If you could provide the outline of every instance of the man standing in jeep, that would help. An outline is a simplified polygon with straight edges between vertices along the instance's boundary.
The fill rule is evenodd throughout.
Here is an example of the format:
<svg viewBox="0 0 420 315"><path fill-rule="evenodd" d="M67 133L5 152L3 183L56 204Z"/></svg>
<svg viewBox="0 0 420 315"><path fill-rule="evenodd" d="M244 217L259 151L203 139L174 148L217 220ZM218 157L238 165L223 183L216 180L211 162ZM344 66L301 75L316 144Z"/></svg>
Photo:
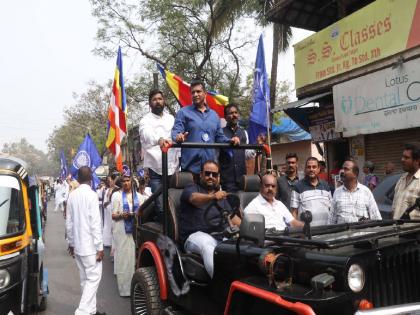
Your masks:
<svg viewBox="0 0 420 315"><path fill-rule="evenodd" d="M215 111L210 108L206 103L206 93L204 81L199 80L192 80L190 88L193 105L184 107L179 110L176 116L174 124L171 132L172 140L178 143L188 142L205 143L230 143L236 145L240 144L240 140L236 135L229 139L224 134L220 124L220 119ZM181 170L192 172L196 181L200 172L201 167L206 160L215 160L215 150L208 148L204 149L192 148L181 148Z"/></svg>
<svg viewBox="0 0 420 315"><path fill-rule="evenodd" d="M200 183L191 185L185 188L181 195L180 230L180 236L181 242L187 252L199 254L203 259L205 268L209 275L213 278L213 257L214 249L221 240L213 237L210 232L219 232L228 226L223 226L218 229L211 227L204 217L205 210L209 207L209 218L220 217L220 212L212 203L214 202L224 209L231 208L226 200L227 192L220 190L220 179L219 166L216 162L209 160L204 163L200 175ZM231 220L231 224L236 225L240 225L240 217L234 216Z"/></svg>

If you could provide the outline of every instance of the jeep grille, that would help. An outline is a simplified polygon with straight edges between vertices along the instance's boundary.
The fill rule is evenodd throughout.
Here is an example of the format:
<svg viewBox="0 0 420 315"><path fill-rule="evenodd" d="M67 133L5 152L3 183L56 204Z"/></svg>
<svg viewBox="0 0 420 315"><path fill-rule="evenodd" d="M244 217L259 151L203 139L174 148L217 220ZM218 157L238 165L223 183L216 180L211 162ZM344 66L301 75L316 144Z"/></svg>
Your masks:
<svg viewBox="0 0 420 315"><path fill-rule="evenodd" d="M407 248L407 250L399 252L394 250L392 253L386 252L380 256L369 269L368 277L370 278L368 290L368 297L373 303L375 307L387 306L418 301L420 300L420 274L419 251Z"/></svg>

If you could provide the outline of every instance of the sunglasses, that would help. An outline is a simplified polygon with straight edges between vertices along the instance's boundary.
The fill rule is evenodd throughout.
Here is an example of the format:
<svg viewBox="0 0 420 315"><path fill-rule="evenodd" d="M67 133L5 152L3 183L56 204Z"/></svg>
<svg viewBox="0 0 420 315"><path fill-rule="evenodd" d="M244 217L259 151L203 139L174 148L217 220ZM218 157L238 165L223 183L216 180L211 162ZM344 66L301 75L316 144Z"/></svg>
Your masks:
<svg viewBox="0 0 420 315"><path fill-rule="evenodd" d="M208 171L204 171L204 175L207 177L211 177L210 176L214 177L214 178L219 176L219 173L217 172Z"/></svg>

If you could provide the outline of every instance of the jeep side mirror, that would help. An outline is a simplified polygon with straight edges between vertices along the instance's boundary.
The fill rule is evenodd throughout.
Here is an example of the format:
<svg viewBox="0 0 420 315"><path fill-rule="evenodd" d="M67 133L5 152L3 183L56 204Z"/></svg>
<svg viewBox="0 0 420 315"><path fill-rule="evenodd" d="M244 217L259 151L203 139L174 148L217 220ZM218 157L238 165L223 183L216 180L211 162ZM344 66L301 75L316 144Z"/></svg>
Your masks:
<svg viewBox="0 0 420 315"><path fill-rule="evenodd" d="M253 241L259 246L261 247L264 245L265 233L265 219L263 215L259 214L245 214L241 221L240 230L240 238Z"/></svg>

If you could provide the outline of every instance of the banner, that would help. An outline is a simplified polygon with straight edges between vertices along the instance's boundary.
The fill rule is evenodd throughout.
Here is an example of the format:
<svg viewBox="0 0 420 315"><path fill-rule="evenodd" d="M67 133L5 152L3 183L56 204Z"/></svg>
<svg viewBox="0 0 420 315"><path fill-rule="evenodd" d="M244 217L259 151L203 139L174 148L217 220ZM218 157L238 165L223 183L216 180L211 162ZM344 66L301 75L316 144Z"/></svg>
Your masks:
<svg viewBox="0 0 420 315"><path fill-rule="evenodd" d="M410 61L406 62L394 69L389 68L361 77L339 84L333 87L334 102L334 112L337 132L343 132L344 137L348 137L360 134L368 134L409 128L420 127L420 59Z"/></svg>
<svg viewBox="0 0 420 315"><path fill-rule="evenodd" d="M420 45L420 0L377 0L372 3L315 34L294 45L295 61L295 87L299 88L346 72L390 56L410 48Z"/></svg>

